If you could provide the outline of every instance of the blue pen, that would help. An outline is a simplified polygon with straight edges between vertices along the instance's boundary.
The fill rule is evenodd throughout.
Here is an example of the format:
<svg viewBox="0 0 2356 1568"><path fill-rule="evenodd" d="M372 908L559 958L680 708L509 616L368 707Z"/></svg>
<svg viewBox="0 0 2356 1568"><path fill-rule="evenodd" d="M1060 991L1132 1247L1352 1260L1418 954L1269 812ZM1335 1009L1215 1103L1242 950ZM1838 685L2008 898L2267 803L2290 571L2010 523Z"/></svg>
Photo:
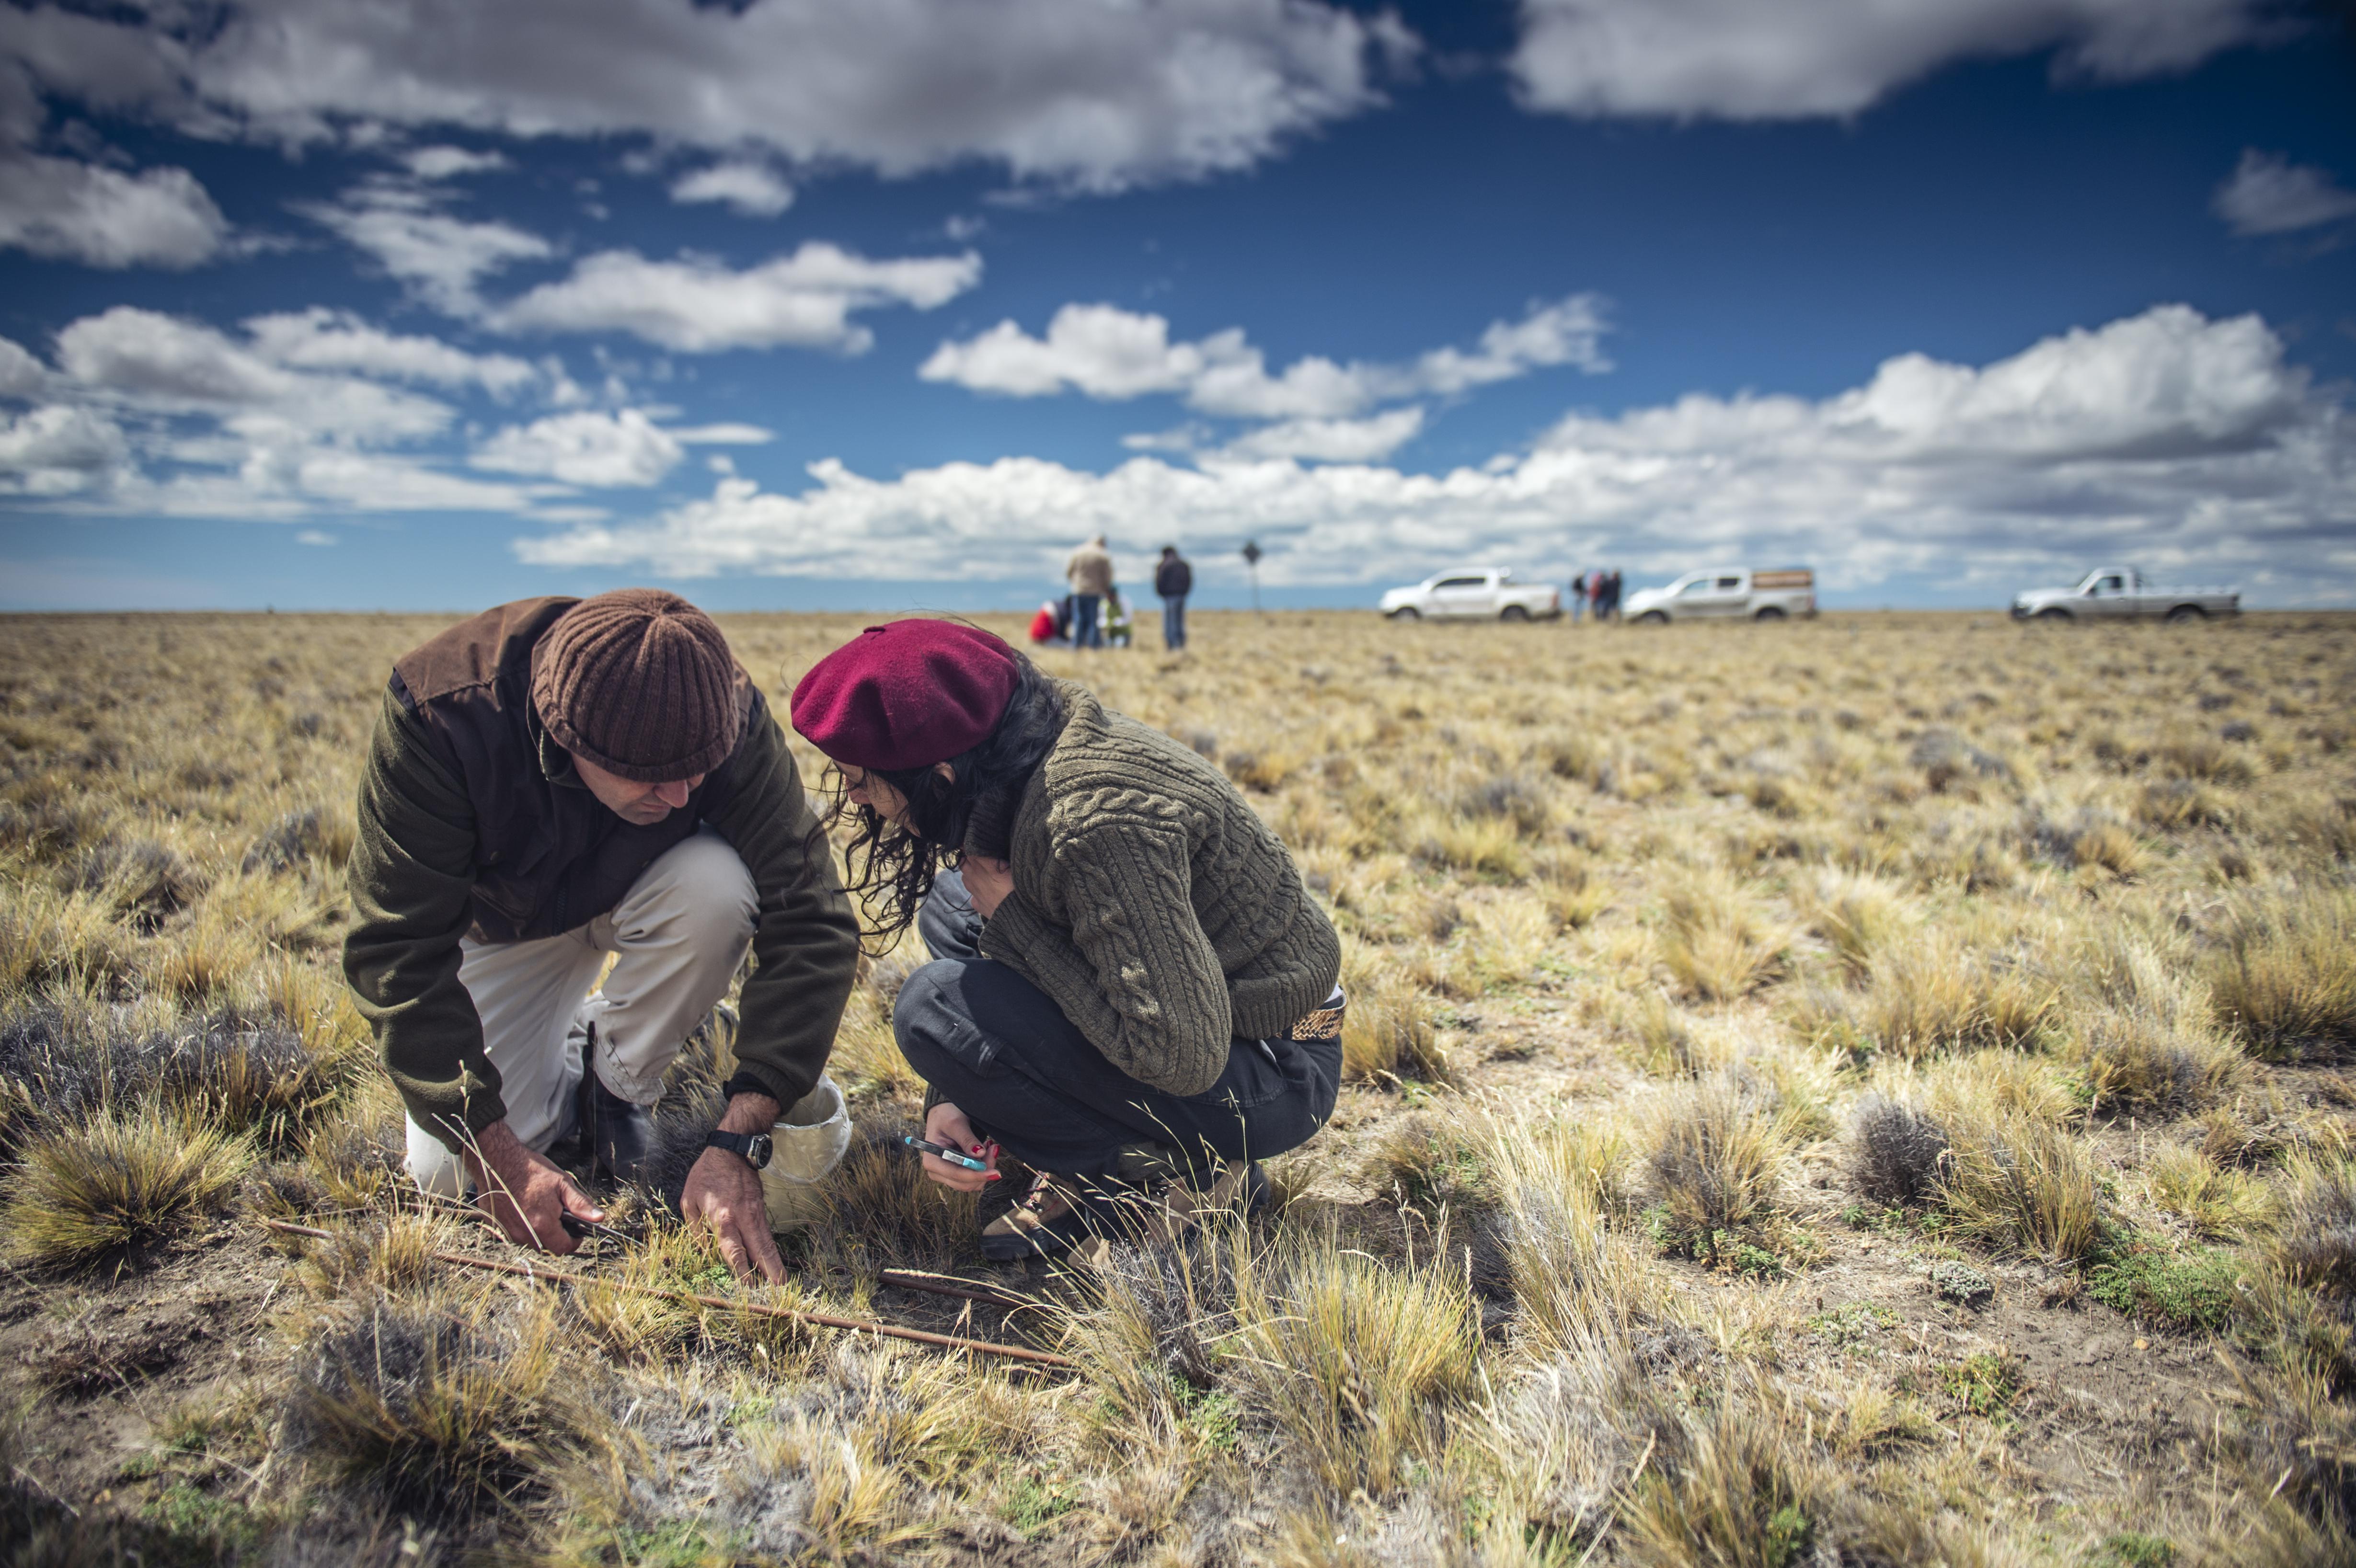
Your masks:
<svg viewBox="0 0 2356 1568"><path fill-rule="evenodd" d="M957 1166L978 1172L986 1172L991 1168L984 1161L973 1158L948 1147L911 1136L904 1135L902 1141L913 1149L924 1154L931 1154Z"/></svg>

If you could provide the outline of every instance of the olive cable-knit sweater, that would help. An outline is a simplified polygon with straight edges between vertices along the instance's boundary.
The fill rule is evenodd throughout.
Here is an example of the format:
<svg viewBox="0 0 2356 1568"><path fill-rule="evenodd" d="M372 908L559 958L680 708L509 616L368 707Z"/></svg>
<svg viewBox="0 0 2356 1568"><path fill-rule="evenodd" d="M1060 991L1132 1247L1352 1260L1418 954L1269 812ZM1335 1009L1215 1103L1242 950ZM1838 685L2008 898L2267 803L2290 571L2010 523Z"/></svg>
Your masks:
<svg viewBox="0 0 2356 1568"><path fill-rule="evenodd" d="M1042 989L1113 1065L1137 1080L1181 1096L1208 1090L1225 1067L1233 1040L1278 1037L1328 998L1340 973L1340 943L1331 923L1305 890L1290 855L1222 773L1171 737L1106 709L1082 687L1061 683L1067 718L1057 740L1014 804L1011 826L977 821L969 848L1007 833L1013 890L988 921L980 943L984 955L1005 963Z"/></svg>

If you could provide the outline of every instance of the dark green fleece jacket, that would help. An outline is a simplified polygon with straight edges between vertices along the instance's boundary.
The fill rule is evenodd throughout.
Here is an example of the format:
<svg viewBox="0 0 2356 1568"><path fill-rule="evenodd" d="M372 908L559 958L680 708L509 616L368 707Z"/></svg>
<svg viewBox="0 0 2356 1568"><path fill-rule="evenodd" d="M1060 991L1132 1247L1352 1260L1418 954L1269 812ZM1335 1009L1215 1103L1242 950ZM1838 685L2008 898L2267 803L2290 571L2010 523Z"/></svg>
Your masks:
<svg viewBox="0 0 2356 1568"><path fill-rule="evenodd" d="M528 678L528 645L564 605L527 601L466 624L425 647L444 656L399 666L380 715L359 790L357 839L348 871L356 919L345 945L345 971L411 1118L453 1148L506 1115L499 1074L485 1054L481 1022L459 977L461 939L528 940L574 927L611 907L641 865L705 824L727 838L749 869L758 896L753 947L757 970L743 989L738 1067L783 1106L801 1099L822 1072L855 975L858 931L780 730L759 693L739 676L744 732L736 749L659 831L630 828L590 795L562 749L548 739L516 677ZM480 677L425 681L420 669L454 667L446 640L479 624L480 633L458 649ZM444 707L473 703L455 748Z"/></svg>

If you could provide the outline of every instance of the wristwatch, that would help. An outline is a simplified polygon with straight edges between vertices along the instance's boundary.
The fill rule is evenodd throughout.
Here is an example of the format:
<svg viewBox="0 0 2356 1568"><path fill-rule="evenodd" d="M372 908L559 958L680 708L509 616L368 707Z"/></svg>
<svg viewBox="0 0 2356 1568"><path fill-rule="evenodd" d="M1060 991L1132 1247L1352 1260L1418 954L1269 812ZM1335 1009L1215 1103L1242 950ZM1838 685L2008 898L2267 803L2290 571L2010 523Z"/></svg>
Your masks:
<svg viewBox="0 0 2356 1568"><path fill-rule="evenodd" d="M773 1138L767 1132L746 1135L715 1130L707 1136L705 1147L723 1149L740 1156L756 1171L766 1168L773 1155Z"/></svg>

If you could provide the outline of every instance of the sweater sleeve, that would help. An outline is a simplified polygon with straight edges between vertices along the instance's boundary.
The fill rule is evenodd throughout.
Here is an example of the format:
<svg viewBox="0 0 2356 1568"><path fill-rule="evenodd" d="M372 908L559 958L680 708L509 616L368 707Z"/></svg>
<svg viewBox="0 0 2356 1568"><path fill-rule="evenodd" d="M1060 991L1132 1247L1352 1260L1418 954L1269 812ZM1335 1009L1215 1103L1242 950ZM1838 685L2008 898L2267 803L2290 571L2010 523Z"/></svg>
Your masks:
<svg viewBox="0 0 2356 1568"><path fill-rule="evenodd" d="M470 923L477 839L472 805L459 782L434 758L406 709L389 688L376 725L359 794L357 836L347 871L355 918L344 947L344 968L360 1012L374 1027L380 1055L412 1119L457 1153L470 1137L506 1116L499 1075L485 1053L481 1021L459 977L461 940Z"/></svg>
<svg viewBox="0 0 2356 1568"><path fill-rule="evenodd" d="M1189 837L1176 803L1130 797L1055 843L1055 860L1066 878L1066 901L1073 918L1068 933L1048 919L1018 889L1001 903L983 929L984 954L1006 961L1044 990L1108 1061L1129 1076L1176 1095L1208 1090L1225 1068L1232 1037L1231 1006L1223 970L1192 906Z"/></svg>
<svg viewBox="0 0 2356 1568"><path fill-rule="evenodd" d="M790 1106L812 1089L824 1069L855 977L859 942L856 923L779 727L764 702L749 715L747 738L733 766L743 771L730 802L710 823L728 839L751 873L756 890L755 971L744 987L735 1050L740 1072L759 1082L781 1107Z"/></svg>

